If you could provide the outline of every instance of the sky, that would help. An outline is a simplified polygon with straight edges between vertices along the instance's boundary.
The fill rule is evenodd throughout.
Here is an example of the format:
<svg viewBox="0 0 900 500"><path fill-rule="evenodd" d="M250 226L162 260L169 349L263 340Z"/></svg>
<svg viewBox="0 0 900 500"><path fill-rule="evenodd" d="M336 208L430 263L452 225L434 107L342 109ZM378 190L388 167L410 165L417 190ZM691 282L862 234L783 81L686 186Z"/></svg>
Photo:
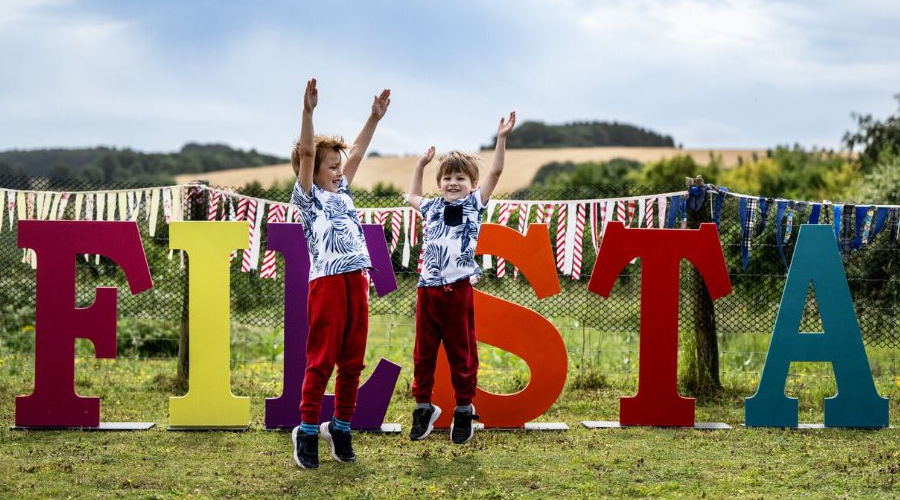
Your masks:
<svg viewBox="0 0 900 500"><path fill-rule="evenodd" d="M428 148L473 150L490 142L500 117L515 109L519 119L557 124L579 120L619 121L671 135L686 148L767 148L784 143L838 149L844 132L855 128L851 111L883 118L896 112L900 80L900 5L897 0L812 1L724 0L554 0L356 1L326 0L278 1L0 0L0 150L101 145L157 152L178 150L186 142L215 142L287 157L298 134L305 81L317 77L320 101L314 116L316 131L354 137L369 114L373 97L384 88L392 89L392 103L369 149L388 154L417 154Z"/></svg>

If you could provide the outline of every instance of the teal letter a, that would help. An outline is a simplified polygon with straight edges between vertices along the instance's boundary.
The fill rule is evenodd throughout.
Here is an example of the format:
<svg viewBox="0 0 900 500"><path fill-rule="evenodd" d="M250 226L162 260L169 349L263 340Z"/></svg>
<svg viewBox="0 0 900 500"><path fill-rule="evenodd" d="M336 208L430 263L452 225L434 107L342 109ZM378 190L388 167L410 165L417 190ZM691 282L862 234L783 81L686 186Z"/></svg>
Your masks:
<svg viewBox="0 0 900 500"><path fill-rule="evenodd" d="M887 427L889 420L888 399L880 397L875 389L845 274L831 227L826 225L803 225L800 229L794 254L788 273L767 356L759 386L755 395L746 399L745 418L747 427L798 427L798 401L783 394L790 362L832 362L838 393L824 401L824 424L828 427ZM819 306L824 332L798 332L810 282Z"/></svg>

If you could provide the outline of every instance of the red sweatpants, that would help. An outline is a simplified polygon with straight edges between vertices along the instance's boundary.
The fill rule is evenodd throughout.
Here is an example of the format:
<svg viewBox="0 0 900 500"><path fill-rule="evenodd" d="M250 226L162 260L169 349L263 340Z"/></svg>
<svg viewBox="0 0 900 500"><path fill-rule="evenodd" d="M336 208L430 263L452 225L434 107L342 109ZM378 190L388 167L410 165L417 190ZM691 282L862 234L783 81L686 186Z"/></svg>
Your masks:
<svg viewBox="0 0 900 500"><path fill-rule="evenodd" d="M335 415L338 419L350 421L355 410L360 375L363 369L368 325L368 280L364 270L316 278L309 284L308 307L309 333L307 341L307 365L303 384L300 408L302 421L308 423L318 423L321 404L327 383L337 365L337 374L335 388Z"/></svg>
<svg viewBox="0 0 900 500"><path fill-rule="evenodd" d="M474 318L473 289L468 279L464 279L445 286L417 287L416 340L414 351L414 379L412 393L417 403L430 402L434 383L434 375L439 346L442 341L448 359L457 406L469 405L475 394L477 383L478 360Z"/></svg>

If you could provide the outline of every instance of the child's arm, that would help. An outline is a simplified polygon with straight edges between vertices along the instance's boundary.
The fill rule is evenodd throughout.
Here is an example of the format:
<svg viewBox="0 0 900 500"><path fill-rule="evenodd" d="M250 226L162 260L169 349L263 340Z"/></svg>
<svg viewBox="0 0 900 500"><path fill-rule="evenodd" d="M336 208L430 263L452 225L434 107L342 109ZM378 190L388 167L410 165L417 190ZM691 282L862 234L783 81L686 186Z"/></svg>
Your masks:
<svg viewBox="0 0 900 500"><path fill-rule="evenodd" d="M420 204L422 196L422 192L423 172L428 163L433 159L435 152L435 147L431 146L419 160L415 169L412 179L407 200L412 207L417 210L420 210Z"/></svg>
<svg viewBox="0 0 900 500"><path fill-rule="evenodd" d="M348 185L352 182L359 165L363 158L376 129L378 123L385 114L390 103L390 90L385 88L380 95L375 97L373 102L370 116L351 147L346 164L343 170Z"/></svg>
<svg viewBox="0 0 900 500"><path fill-rule="evenodd" d="M313 119L313 111L317 104L318 95L316 85L316 81L314 78L308 81L304 95L304 106L301 125L300 148L300 158L299 165L292 165L301 187L305 193L310 193L312 187L315 156L314 134Z"/></svg>
<svg viewBox="0 0 900 500"><path fill-rule="evenodd" d="M498 129L495 152L491 168L481 185L481 201L484 205L489 199L498 182L504 166L506 138L513 128L516 120L515 111L511 112L507 121L501 118Z"/></svg>

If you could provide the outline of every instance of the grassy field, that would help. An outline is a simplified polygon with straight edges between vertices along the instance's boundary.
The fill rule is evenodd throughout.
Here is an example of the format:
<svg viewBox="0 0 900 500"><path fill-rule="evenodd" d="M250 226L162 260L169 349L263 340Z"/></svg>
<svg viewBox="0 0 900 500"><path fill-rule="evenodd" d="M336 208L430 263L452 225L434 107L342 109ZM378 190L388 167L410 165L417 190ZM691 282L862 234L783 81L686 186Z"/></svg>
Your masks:
<svg viewBox="0 0 900 500"><path fill-rule="evenodd" d="M262 430L264 398L280 394L281 368L276 354L235 345L233 352L233 393L251 397L253 426L249 432L166 432L168 396L182 394L175 381L175 362L170 359L93 360L89 346L79 340L75 387L80 394L101 396L103 421L154 421L158 426L146 432L119 433L11 431L15 395L29 393L33 383L33 357L27 352L0 350L0 418L5 423L0 432L0 498L454 498L590 498L607 497L766 498L779 497L846 498L897 497L900 468L900 437L894 429L871 431L831 429L809 431L743 429L743 398L755 392L769 335L726 335L721 338L723 395L698 402L697 421L722 421L735 427L727 432L661 429L587 430L578 425L581 420L617 419L619 397L632 394L636 385L638 337L584 327L571 320L555 319L570 353L569 381L559 401L539 420L568 422L569 432L480 432L468 446L452 446L446 433L437 433L421 444L405 439L413 403L409 395L412 335L411 318L395 316L372 317L369 369L380 356L399 363L404 369L386 420L404 425L404 435L355 434L359 464L335 464L322 451L322 467L317 471L299 470L293 462L288 434ZM829 367L823 364L793 364L786 392L800 398L801 422L822 422L822 399L836 390ZM528 381L523 362L503 351L481 346L480 385L494 391L514 391ZM897 352L869 347L870 363L879 393L892 399L891 420L897 422ZM240 343L249 342L254 334L241 330Z"/></svg>

